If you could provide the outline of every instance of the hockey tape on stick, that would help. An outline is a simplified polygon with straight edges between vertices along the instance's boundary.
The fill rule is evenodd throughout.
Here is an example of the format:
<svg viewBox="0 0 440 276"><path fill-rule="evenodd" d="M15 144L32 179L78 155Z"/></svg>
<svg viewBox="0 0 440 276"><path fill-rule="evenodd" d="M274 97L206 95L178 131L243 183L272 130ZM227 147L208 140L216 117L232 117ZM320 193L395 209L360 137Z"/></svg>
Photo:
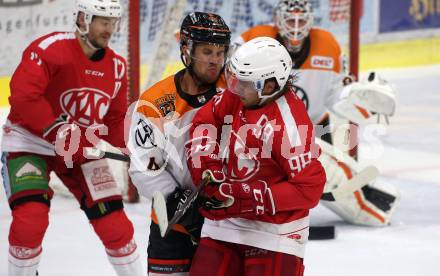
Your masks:
<svg viewBox="0 0 440 276"><path fill-rule="evenodd" d="M164 197L160 191L156 191L153 195L152 202L152 206L155 213L160 231L161 237L164 237L168 228L168 219L166 201Z"/></svg>
<svg viewBox="0 0 440 276"><path fill-rule="evenodd" d="M130 157L126 155L122 154L104 151L96 148L88 147L86 148L85 149L85 157L88 159L96 159L105 158L122 161L126 162L130 162Z"/></svg>
<svg viewBox="0 0 440 276"><path fill-rule="evenodd" d="M374 166L368 166L355 175L350 179L346 182L340 185L332 191L327 193L324 193L321 197L322 200L333 201L338 201L346 197L351 194L360 189L378 177L379 173L378 169Z"/></svg>

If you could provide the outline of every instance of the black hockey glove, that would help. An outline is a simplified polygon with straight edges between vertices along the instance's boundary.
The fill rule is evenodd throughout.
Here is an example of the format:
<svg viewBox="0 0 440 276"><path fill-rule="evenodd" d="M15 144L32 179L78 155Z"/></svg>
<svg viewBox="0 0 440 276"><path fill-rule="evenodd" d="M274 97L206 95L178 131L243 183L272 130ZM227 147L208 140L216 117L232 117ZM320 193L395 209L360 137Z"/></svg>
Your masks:
<svg viewBox="0 0 440 276"><path fill-rule="evenodd" d="M177 223L185 228L188 233L193 237L198 239L200 236L201 229L203 222L203 218L198 211L199 206L203 201L197 198L194 203L190 205L185 213L180 219ZM173 218L174 214L181 204L184 204L188 200L188 196L192 193L190 189L184 189L178 187L167 197L166 201L168 218Z"/></svg>

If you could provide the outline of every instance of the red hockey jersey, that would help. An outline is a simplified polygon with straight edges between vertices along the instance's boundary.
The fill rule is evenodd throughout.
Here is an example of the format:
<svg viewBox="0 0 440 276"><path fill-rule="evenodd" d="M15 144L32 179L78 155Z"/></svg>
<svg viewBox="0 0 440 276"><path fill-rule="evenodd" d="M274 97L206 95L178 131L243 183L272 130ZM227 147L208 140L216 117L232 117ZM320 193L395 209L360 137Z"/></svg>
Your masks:
<svg viewBox="0 0 440 276"><path fill-rule="evenodd" d="M276 209L276 215L266 214L257 216L257 220L250 220L245 217L215 221L206 219L201 235L224 241L254 246L265 249L304 257L304 245L307 240L309 223L309 210L318 204L326 179L324 170L318 160L319 148L314 142L313 125L301 100L290 90L276 100L256 109L248 109L244 107L238 96L228 91L215 96L210 102L199 110L195 116L190 130L192 142L188 146L188 165L193 175L194 183L201 183L201 172L208 168L222 168L229 181L250 183L265 179L271 189Z"/></svg>
<svg viewBox="0 0 440 276"><path fill-rule="evenodd" d="M50 148L41 137L44 130L62 113L69 115L78 126L82 127L83 136L86 128L93 128L103 124L108 126L108 134L101 137L113 145L119 147L125 147L123 126L125 114L127 107L127 89L126 66L124 58L120 56L107 47L103 57L96 61L89 60L84 53L74 33L68 32L55 32L42 37L31 43L24 52L21 62L14 73L10 84L11 92L10 100L11 109L4 132L5 138L2 147L2 151L29 151L44 154L51 154Z"/></svg>

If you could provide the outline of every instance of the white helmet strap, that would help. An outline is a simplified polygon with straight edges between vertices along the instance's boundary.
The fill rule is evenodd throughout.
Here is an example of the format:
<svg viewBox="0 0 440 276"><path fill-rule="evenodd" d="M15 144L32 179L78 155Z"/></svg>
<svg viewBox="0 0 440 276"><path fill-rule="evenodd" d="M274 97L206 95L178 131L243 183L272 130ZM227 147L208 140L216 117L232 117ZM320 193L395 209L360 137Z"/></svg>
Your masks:
<svg viewBox="0 0 440 276"><path fill-rule="evenodd" d="M93 15L88 13L81 12L82 13L84 14L85 28L84 32L83 29L82 31L78 24L75 24L75 27L78 32L79 33L82 40L85 41L88 46L94 50L99 50L100 48L95 47L90 41L88 37L88 34L90 29L90 25L92 21L93 17ZM78 17L80 13L80 12L78 12Z"/></svg>

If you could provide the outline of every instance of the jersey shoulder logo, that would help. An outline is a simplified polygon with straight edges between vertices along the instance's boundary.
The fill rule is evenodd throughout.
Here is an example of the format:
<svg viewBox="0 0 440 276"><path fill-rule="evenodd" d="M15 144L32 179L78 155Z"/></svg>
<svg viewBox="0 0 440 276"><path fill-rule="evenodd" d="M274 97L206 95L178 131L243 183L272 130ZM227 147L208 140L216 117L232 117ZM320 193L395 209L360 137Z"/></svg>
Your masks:
<svg viewBox="0 0 440 276"><path fill-rule="evenodd" d="M60 101L60 105L63 111L69 115L79 126L87 127L102 124L103 119L109 108L110 104L110 96L103 91L93 88L76 88L68 90L61 94Z"/></svg>
<svg viewBox="0 0 440 276"><path fill-rule="evenodd" d="M157 144L155 143L155 139L154 135L153 126L148 122L146 120L140 119L137 124L137 125L135 133L135 141L138 146L145 149L149 149L152 148L157 147Z"/></svg>
<svg viewBox="0 0 440 276"><path fill-rule="evenodd" d="M329 69L333 69L334 67L334 60L332 57L322 56L312 56L311 61L311 66L317 68Z"/></svg>

